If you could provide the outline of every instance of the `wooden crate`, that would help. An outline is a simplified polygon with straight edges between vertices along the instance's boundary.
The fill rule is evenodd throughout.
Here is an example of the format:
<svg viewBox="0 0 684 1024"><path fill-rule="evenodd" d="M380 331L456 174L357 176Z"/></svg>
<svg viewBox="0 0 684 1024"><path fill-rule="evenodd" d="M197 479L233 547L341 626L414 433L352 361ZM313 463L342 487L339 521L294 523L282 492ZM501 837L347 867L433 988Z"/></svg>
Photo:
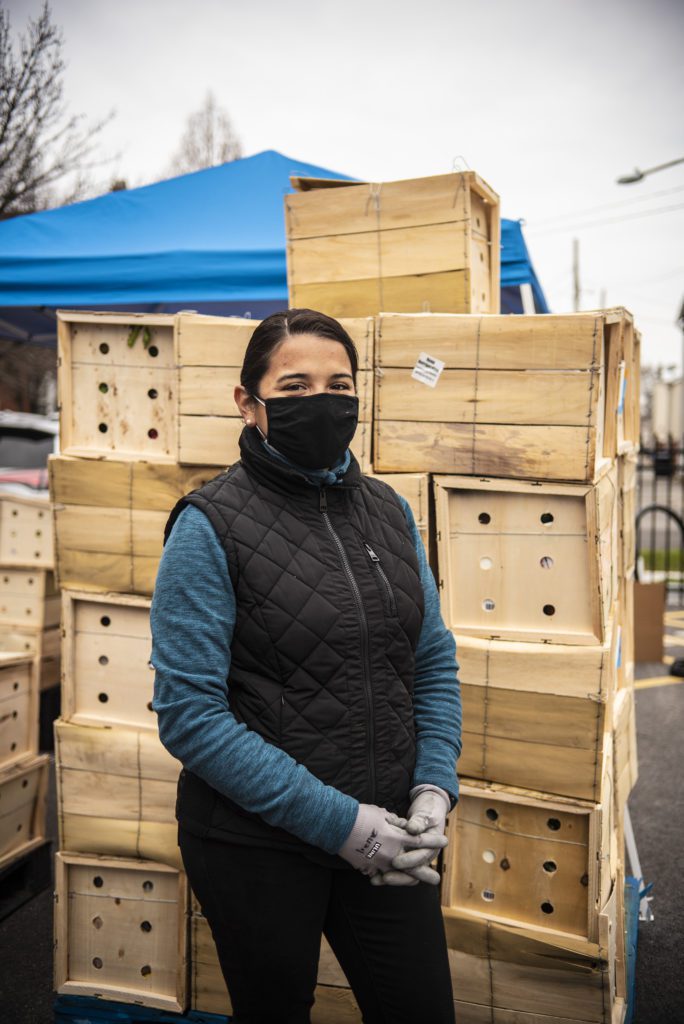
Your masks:
<svg viewBox="0 0 684 1024"><path fill-rule="evenodd" d="M602 802L576 801L544 793L462 778L459 802L449 818L449 836L442 893L443 906L469 913L476 920L501 922L534 929L545 934L581 937L593 942L598 940L599 916L610 895L618 862L617 837L614 826L613 781L613 740L610 731L604 735Z"/></svg>
<svg viewBox="0 0 684 1024"><path fill-rule="evenodd" d="M611 468L596 485L560 484L459 476L434 476L439 571L443 616L448 628L458 633L486 638L585 645L605 642L613 606L618 596L616 470Z"/></svg>
<svg viewBox="0 0 684 1024"><path fill-rule="evenodd" d="M622 576L619 581L619 610L618 614L619 632L618 688L631 688L635 678L635 637L634 614L634 569L626 576Z"/></svg>
<svg viewBox="0 0 684 1024"><path fill-rule="evenodd" d="M49 768L49 755L39 755L26 762L0 771L0 870L44 843L46 838L46 814Z"/></svg>
<svg viewBox="0 0 684 1024"><path fill-rule="evenodd" d="M191 916L191 1009L205 1013L232 1014L232 1005L219 964L215 946L208 923L199 910L194 910ZM325 939L323 937L319 967L318 984L315 991L315 1004L311 1012L311 1024L361 1024L362 1018L355 999Z"/></svg>
<svg viewBox="0 0 684 1024"><path fill-rule="evenodd" d="M63 606L62 706L62 718L77 724L124 725L157 731L157 720L152 708L154 674L151 660L150 600L143 597L64 590L62 594Z"/></svg>
<svg viewBox="0 0 684 1024"><path fill-rule="evenodd" d="M613 709L612 720L614 749L613 754L614 759L616 816L621 816L630 794L638 778L637 736L636 731L636 716L634 694L634 688L630 686L620 690L616 696Z"/></svg>
<svg viewBox="0 0 684 1024"><path fill-rule="evenodd" d="M61 848L70 852L93 853L127 857L143 857L176 867L182 866L177 845L177 824L175 816L176 791L180 765L163 747L157 735L149 730L115 727L80 726L59 720L55 724L55 754L57 778L58 818Z"/></svg>
<svg viewBox="0 0 684 1024"><path fill-rule="evenodd" d="M49 461L51 495L54 503L56 543L56 573L61 587L82 590L151 595L163 546L163 532L169 513L180 498L222 472L220 467L193 469L153 462L115 461L53 456Z"/></svg>
<svg viewBox="0 0 684 1024"><path fill-rule="evenodd" d="M383 315L377 320L374 467L379 472L426 471L585 482L593 482L618 451L621 424L628 422L629 403L638 403L638 394L620 392L626 338L633 325L630 313L622 309L588 314L516 316L489 316ZM420 372L433 359L432 387Z"/></svg>
<svg viewBox="0 0 684 1024"><path fill-rule="evenodd" d="M601 796L604 731L612 725L612 704L617 683L618 627L612 623L605 644L585 647L556 644L531 644L456 635L456 655L460 668L463 722L463 747L459 761L459 775L598 802Z"/></svg>
<svg viewBox="0 0 684 1024"><path fill-rule="evenodd" d="M58 315L61 450L64 454L99 459L144 459L159 462L217 466L228 466L239 459L238 438L244 426L233 398L247 344L259 321L184 313L169 315L63 312ZM373 389L373 320L353 319L344 322L359 351L360 428L353 449L359 460L370 467L371 456Z"/></svg>
<svg viewBox="0 0 684 1024"><path fill-rule="evenodd" d="M35 569L18 569L1 567L0 572L0 624L14 626L28 626L42 630L60 625L60 600L53 572L49 570ZM51 528L50 520L47 528Z"/></svg>
<svg viewBox="0 0 684 1024"><path fill-rule="evenodd" d="M426 309L444 313L498 312L500 300L500 240L499 197L476 173L466 172L379 184L299 178L291 179L298 192L285 196L289 297L292 306L320 309L335 317L376 315L384 310L411 312Z"/></svg>
<svg viewBox="0 0 684 1024"><path fill-rule="evenodd" d="M33 657L16 652L2 652L0 656L0 771L25 761L38 755L39 697L38 665Z"/></svg>
<svg viewBox="0 0 684 1024"><path fill-rule="evenodd" d="M618 571L621 577L628 576L634 571L636 554L635 548L636 542L636 508L637 454L631 453L618 457L619 525L620 541Z"/></svg>
<svg viewBox="0 0 684 1024"><path fill-rule="evenodd" d="M16 567L49 569L53 567L53 538L49 500L45 497L23 497L3 494L0 498L0 565L7 568Z"/></svg>
<svg viewBox="0 0 684 1024"><path fill-rule="evenodd" d="M620 390L618 402L618 453L631 453L638 450L640 435L640 362L641 334L635 327L631 318L622 321L622 361L624 368L620 367Z"/></svg>
<svg viewBox="0 0 684 1024"><path fill-rule="evenodd" d="M614 886L599 916L597 941L589 941L569 936L559 938L532 928L480 920L466 912L445 908L443 912L453 983L455 1006L458 1024L589 1024L622 1024L625 1006L618 990L618 953L621 944L619 907L625 898L620 879Z"/></svg>
<svg viewBox="0 0 684 1024"><path fill-rule="evenodd" d="M182 872L154 862L104 857L86 857L58 852L55 864L56 879L54 937L54 983L58 993L88 996L181 1012L186 1009L187 933L187 880Z"/></svg>
<svg viewBox="0 0 684 1024"><path fill-rule="evenodd" d="M232 1015L232 1005L219 963L215 945L208 922L198 910L193 910L190 919L190 933L191 951L190 960L191 976L190 1009L200 1012Z"/></svg>
<svg viewBox="0 0 684 1024"><path fill-rule="evenodd" d="M58 626L45 629L36 628L31 626L12 626L0 623L0 651L7 653L19 653L25 655L30 655L36 659L38 668L39 690L44 690L59 683L60 677L60 645L61 631Z"/></svg>

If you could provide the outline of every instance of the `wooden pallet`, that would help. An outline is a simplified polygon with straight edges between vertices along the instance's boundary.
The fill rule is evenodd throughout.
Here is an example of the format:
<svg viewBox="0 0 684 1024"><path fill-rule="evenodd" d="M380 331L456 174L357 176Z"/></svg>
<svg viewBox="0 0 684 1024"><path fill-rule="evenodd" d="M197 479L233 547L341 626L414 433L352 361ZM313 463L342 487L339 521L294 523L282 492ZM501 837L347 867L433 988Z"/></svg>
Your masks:
<svg viewBox="0 0 684 1024"><path fill-rule="evenodd" d="M506 316L382 315L377 319L374 466L378 472L426 471L534 479L591 482L599 477L607 461L613 460L620 450L634 448L638 440L638 389L625 383L624 362L633 356L634 338L632 316L625 309L562 315ZM430 359L437 370L428 384L416 367Z"/></svg>
<svg viewBox="0 0 684 1024"><path fill-rule="evenodd" d="M96 856L81 856L59 852L55 861L56 880L54 937L55 945L54 976L55 989L60 993L97 996L107 999L183 1012L187 1004L187 882L183 872L155 862Z"/></svg>
<svg viewBox="0 0 684 1024"><path fill-rule="evenodd" d="M439 568L443 615L447 626L460 634L486 638L584 645L605 643L614 604L618 597L616 469L611 467L595 485L528 482L518 480L460 476L434 477Z"/></svg>
<svg viewBox="0 0 684 1024"><path fill-rule="evenodd" d="M291 305L319 309L335 317L376 315L384 310L411 311L427 309L446 312L499 312L500 232L498 196L476 173L466 172L395 182L375 184L293 177L292 182L298 191L285 197L287 240L288 287Z"/></svg>

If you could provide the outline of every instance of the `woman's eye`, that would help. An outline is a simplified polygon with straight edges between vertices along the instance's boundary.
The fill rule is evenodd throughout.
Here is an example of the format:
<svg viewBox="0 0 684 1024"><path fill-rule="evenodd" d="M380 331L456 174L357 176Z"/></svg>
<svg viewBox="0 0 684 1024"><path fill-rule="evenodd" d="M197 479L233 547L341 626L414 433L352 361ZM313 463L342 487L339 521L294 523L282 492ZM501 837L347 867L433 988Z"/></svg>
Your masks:
<svg viewBox="0 0 684 1024"><path fill-rule="evenodd" d="M282 390L290 392L297 391L301 391L306 389L306 385L302 382L292 382L284 387Z"/></svg>
<svg viewBox="0 0 684 1024"><path fill-rule="evenodd" d="M347 383L343 382L339 382L331 386L332 390L343 391L351 391L351 385Z"/></svg>

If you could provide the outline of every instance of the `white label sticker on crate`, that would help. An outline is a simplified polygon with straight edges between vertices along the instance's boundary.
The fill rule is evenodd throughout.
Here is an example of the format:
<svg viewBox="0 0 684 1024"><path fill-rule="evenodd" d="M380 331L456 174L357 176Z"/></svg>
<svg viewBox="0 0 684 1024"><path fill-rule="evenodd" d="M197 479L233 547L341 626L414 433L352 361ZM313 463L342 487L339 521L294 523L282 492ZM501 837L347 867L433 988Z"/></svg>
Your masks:
<svg viewBox="0 0 684 1024"><path fill-rule="evenodd" d="M419 356L412 372L412 378L421 382L431 387L435 387L445 366L443 361L422 352Z"/></svg>

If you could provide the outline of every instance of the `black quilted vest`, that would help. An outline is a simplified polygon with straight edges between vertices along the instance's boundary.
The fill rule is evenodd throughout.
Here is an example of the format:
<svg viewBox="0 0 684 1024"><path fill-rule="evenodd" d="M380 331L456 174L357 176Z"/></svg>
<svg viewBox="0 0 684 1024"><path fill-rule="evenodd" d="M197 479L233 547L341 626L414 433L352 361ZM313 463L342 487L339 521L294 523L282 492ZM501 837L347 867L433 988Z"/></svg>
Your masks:
<svg viewBox="0 0 684 1024"><path fill-rule="evenodd" d="M254 430L244 429L241 439L241 461L176 504L165 530L165 540L182 508L191 503L207 514L225 551L237 607L228 684L230 709L237 719L289 754L320 779L363 802L374 803L405 814L416 760L412 695L416 647L423 619L423 596L416 553L401 504L393 490L383 482L362 475L354 458L343 482L321 490L296 471L267 456ZM299 850L319 860L343 863L244 810L185 769L179 781L177 816L182 827L195 834L239 842Z"/></svg>

